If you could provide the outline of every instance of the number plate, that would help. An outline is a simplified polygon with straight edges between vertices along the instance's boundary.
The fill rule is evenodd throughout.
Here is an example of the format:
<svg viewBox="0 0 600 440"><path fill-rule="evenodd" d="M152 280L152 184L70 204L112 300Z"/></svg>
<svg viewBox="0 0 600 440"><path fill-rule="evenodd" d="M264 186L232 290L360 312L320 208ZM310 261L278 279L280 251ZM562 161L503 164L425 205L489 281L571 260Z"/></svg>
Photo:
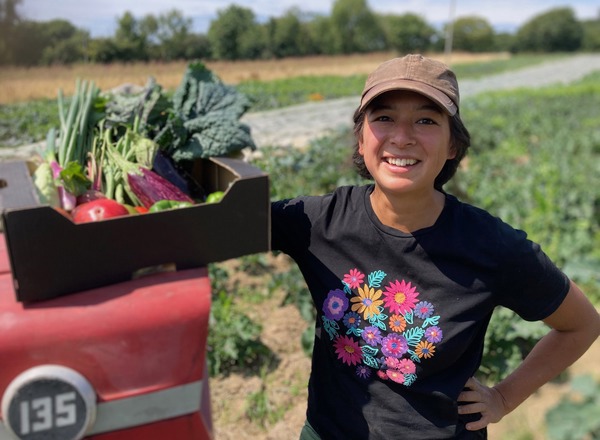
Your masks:
<svg viewBox="0 0 600 440"><path fill-rule="evenodd" d="M26 440L80 440L95 420L96 406L96 398L95 393L89 382L79 373L69 368L56 365L43 365L27 370L15 378L7 388L2 400L2 413L5 424L8 430L19 439Z"/></svg>

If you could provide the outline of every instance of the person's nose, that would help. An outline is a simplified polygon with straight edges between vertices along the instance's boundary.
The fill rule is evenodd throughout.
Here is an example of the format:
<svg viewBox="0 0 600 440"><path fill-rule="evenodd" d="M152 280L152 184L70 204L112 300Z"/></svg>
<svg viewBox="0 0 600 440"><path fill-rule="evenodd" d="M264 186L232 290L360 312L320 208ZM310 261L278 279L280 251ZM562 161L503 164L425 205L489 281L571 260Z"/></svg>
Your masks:
<svg viewBox="0 0 600 440"><path fill-rule="evenodd" d="M413 124L409 122L399 121L394 124L393 131L391 135L391 142L395 145L401 148L411 146L415 144L415 133L414 129Z"/></svg>

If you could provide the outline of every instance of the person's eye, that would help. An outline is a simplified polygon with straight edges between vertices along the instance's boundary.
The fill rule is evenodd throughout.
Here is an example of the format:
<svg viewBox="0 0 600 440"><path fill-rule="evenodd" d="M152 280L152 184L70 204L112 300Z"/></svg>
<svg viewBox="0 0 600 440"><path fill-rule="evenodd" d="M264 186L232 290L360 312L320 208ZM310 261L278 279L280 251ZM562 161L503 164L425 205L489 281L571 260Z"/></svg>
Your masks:
<svg viewBox="0 0 600 440"><path fill-rule="evenodd" d="M417 124L430 125L436 125L437 123L436 121L430 118L422 118L417 121Z"/></svg>
<svg viewBox="0 0 600 440"><path fill-rule="evenodd" d="M391 118L387 115L383 113L372 113L374 114L370 115L369 120L372 122L386 122L391 121Z"/></svg>

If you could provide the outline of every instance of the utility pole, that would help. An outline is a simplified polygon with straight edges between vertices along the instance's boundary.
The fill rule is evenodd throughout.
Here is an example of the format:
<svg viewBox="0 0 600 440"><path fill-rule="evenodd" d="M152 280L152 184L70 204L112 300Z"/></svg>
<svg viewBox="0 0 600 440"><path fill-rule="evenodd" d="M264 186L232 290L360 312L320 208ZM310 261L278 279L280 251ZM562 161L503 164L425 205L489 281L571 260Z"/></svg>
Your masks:
<svg viewBox="0 0 600 440"><path fill-rule="evenodd" d="M446 64L450 64L453 42L454 18L455 13L456 9L456 0L450 0L449 16L448 23L446 29L445 44L445 48L444 52L445 54Z"/></svg>

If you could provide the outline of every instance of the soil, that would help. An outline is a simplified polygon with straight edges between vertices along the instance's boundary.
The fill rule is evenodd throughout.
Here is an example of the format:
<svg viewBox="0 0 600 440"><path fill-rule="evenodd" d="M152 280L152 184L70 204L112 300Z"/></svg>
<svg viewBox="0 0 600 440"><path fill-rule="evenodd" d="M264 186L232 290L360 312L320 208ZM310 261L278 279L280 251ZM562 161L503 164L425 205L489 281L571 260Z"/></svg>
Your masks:
<svg viewBox="0 0 600 440"><path fill-rule="evenodd" d="M296 307L292 305L281 305L285 292L281 291L245 310L249 316L263 325L261 339L275 355L277 362L270 370L252 375L235 373L225 377L212 378L210 382L215 440L297 440L305 418L307 393L306 387L310 370L310 358L303 353L300 341L303 332L309 324L302 319ZM565 381L547 384L512 413L506 416L500 423L488 426L489 438L493 440L513 440L517 438L536 440L546 440L544 416L546 411L555 405L567 393L569 386ZM592 348L568 370L569 377L581 374L592 374L596 379L600 379L600 341L596 341ZM253 408L248 397L264 392L269 405L264 411L265 419L261 422L252 420L248 415ZM283 255L273 257L269 255L268 259L273 266L273 271L285 270L291 262ZM233 260L225 263L229 272L235 275L237 263ZM231 283L241 282L245 278L239 277ZM255 283L256 279L246 279L246 282Z"/></svg>

